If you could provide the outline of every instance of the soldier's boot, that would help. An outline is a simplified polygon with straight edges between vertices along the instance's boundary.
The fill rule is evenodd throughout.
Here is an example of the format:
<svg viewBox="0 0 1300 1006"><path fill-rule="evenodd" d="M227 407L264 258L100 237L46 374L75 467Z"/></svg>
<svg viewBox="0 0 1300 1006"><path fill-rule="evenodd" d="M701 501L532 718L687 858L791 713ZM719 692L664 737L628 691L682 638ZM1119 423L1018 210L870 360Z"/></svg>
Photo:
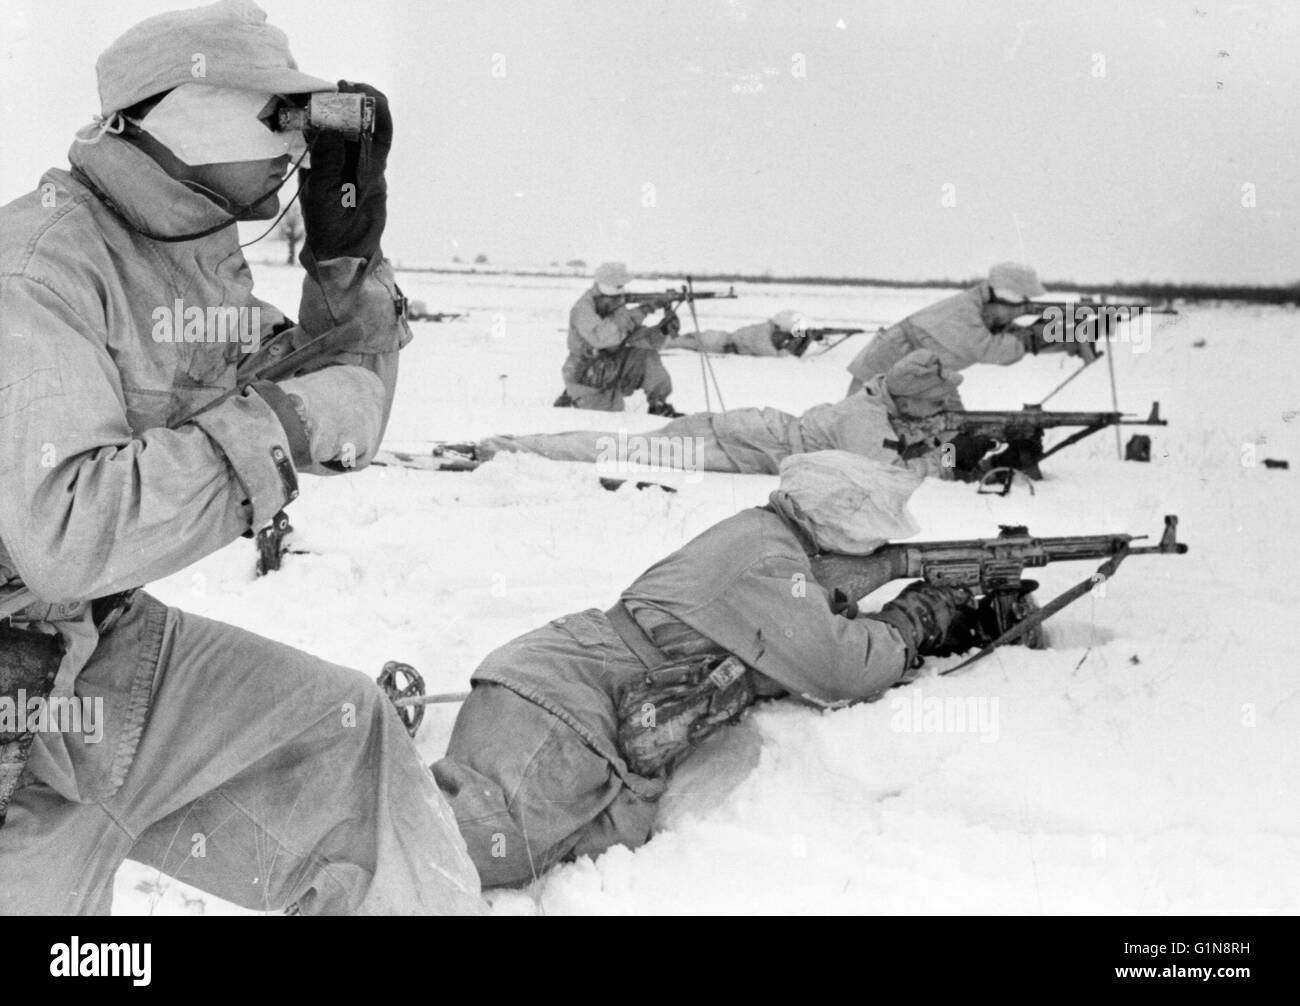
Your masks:
<svg viewBox="0 0 1300 1006"><path fill-rule="evenodd" d="M648 399L648 414L670 418L682 418L685 414L677 411L668 401L661 399Z"/></svg>
<svg viewBox="0 0 1300 1006"><path fill-rule="evenodd" d="M469 442L460 443L452 442L444 442L434 446L431 453L436 457L445 457L475 461L484 460L479 455L478 444Z"/></svg>

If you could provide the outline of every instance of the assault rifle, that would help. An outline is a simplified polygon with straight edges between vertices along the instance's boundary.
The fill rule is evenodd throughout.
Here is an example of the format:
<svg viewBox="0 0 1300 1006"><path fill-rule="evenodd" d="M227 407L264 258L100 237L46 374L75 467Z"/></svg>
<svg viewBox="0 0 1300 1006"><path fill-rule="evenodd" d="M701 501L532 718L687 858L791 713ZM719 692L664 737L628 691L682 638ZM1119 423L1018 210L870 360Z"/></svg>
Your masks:
<svg viewBox="0 0 1300 1006"><path fill-rule="evenodd" d="M890 580L920 578L935 586L966 588L980 598L968 640L970 645L989 641L981 653L959 666L964 666L1002 644L1019 641L1032 648L1042 648L1041 622L1114 574L1125 556L1141 554L1186 554L1188 546L1177 541L1177 516L1164 517L1164 532L1156 545L1134 547L1132 542L1148 538L1120 533L1038 539L1029 535L1026 526L1002 526L998 538L987 539L888 544L863 557L823 553L812 558L813 575L831 594L838 611L855 616L857 601ZM1094 575L1040 609L1030 595L1039 584L1022 578L1023 569L1042 567L1054 562L1100 559L1107 560Z"/></svg>
<svg viewBox="0 0 1300 1006"><path fill-rule="evenodd" d="M916 426L930 435L909 443L900 435L898 450L903 459L915 458L939 447L938 434L950 433L1003 445L1003 450L985 462L985 472L998 468L1010 468L1024 473L1034 479L1042 479L1039 462L1066 447L1107 427L1124 425L1165 426L1169 423L1159 415L1159 402L1154 402L1147 419L1128 418L1132 415L1116 412L1049 411L1030 404L1018 411L948 411L918 422ZM1075 426L1083 428L1044 452L1042 443L1043 430Z"/></svg>
<svg viewBox="0 0 1300 1006"><path fill-rule="evenodd" d="M822 352L833 348L851 336L863 333L866 329L858 328L830 327L820 327L816 328L806 328L800 335L791 335L783 347L793 356L801 358L813 342L825 342Z"/></svg>
<svg viewBox="0 0 1300 1006"><path fill-rule="evenodd" d="M1176 540L1178 517L1169 514L1158 545L1133 547L1131 543L1147 537L1115 534L1040 539L1031 537L1024 526L1002 526L999 538L885 545L865 557L822 552L811 559L814 578L831 594L835 612L856 618L858 601L885 583L897 579L923 579L936 586L964 587L980 598L977 608L961 627L949 653L960 652L987 641L978 653L939 674L948 675L977 661L1001 645L1020 641L1031 648L1043 648L1040 623L1112 576L1128 554L1185 554L1189 547ZM1055 562L1095 559L1107 559L1096 573L1040 608L1030 595L1039 584L1020 578L1025 567L1039 567ZM433 703L465 701L469 692L422 695L414 688L400 691L385 688L406 720L405 708Z"/></svg>
<svg viewBox="0 0 1300 1006"><path fill-rule="evenodd" d="M1064 316L1073 317L1075 324L1090 317L1111 324L1127 321L1141 313L1167 315L1176 315L1180 313L1168 302L1160 306L1134 301L1107 301L1088 297L1073 301L1057 301L1033 300L1025 303L1022 316L1035 316L1040 318L1049 310L1059 311Z"/></svg>
<svg viewBox="0 0 1300 1006"><path fill-rule="evenodd" d="M614 297L624 306L642 306L654 310L676 311L677 304L690 303L702 299L738 299L733 286L725 293L711 291L701 292L695 291L692 284L685 284L679 289L670 289L659 292L625 292Z"/></svg>
<svg viewBox="0 0 1300 1006"><path fill-rule="evenodd" d="M468 313L434 312L426 312L422 313L408 312L407 316L409 320L438 322L438 323L450 321L462 320L468 317Z"/></svg>

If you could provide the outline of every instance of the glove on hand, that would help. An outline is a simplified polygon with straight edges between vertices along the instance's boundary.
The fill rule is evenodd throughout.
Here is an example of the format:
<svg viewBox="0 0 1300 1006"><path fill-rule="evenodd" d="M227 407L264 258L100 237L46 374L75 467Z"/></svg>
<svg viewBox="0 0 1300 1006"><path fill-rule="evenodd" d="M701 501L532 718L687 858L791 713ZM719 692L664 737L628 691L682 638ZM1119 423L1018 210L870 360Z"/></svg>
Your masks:
<svg viewBox="0 0 1300 1006"><path fill-rule="evenodd" d="M339 81L340 93L362 93L375 98L375 133L352 140L335 131L318 131L311 143L311 169L303 171L301 199L306 238L301 258L303 266L312 272L316 262L341 257L357 257L370 260L379 253L380 240L386 223L386 163L392 140L392 122L386 95L369 85Z"/></svg>
<svg viewBox="0 0 1300 1006"><path fill-rule="evenodd" d="M380 378L370 371L358 366L345 365L330 367L278 383L260 382L252 386L276 412L289 438L294 465L301 469L317 464L340 471L356 468L368 463L378 449L387 401L386 391Z"/></svg>
<svg viewBox="0 0 1300 1006"><path fill-rule="evenodd" d="M936 587L921 580L910 585L877 613L863 616L868 619L885 622L899 631L907 648L907 662L910 667L921 657L951 653L958 640L948 638L955 622L961 622L974 614L973 597L968 589L953 587Z"/></svg>

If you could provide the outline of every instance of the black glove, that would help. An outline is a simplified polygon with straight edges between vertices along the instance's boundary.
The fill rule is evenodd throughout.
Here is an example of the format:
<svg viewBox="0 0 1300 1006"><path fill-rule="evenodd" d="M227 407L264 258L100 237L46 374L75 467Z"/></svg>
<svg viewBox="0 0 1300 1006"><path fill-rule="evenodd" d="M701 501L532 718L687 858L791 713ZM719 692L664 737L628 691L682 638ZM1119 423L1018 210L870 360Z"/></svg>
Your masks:
<svg viewBox="0 0 1300 1006"><path fill-rule="evenodd" d="M311 169L302 171L301 199L306 239L300 259L304 267L313 272L314 263L340 257L358 257L370 260L379 253L380 240L386 223L386 163L392 140L392 122L386 95L371 86L339 81L338 88L341 93L364 93L375 98L374 133L353 141L334 131L319 131L311 141Z"/></svg>
<svg viewBox="0 0 1300 1006"><path fill-rule="evenodd" d="M907 648L907 660L909 667L921 657L933 655L939 656L965 649L969 635L968 622L976 616L971 591L958 587L937 587L921 580L910 585L878 612L862 617L891 625L901 633Z"/></svg>
<svg viewBox="0 0 1300 1006"><path fill-rule="evenodd" d="M680 331L680 319L676 314L669 312L661 322L658 327L665 337L670 339L676 337Z"/></svg>

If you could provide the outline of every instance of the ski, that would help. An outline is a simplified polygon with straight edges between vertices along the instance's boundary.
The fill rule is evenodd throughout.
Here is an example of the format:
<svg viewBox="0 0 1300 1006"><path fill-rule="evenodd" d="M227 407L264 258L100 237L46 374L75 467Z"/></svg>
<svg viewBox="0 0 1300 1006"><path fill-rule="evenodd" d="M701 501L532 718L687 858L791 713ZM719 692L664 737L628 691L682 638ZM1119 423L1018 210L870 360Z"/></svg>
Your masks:
<svg viewBox="0 0 1300 1006"><path fill-rule="evenodd" d="M452 444L437 444L428 452L410 452L381 449L371 461L372 465L383 467L398 467L428 471L465 472L474 471L483 463L472 454L472 445ZM657 489L667 493L675 493L679 490L674 487L653 481L599 476L598 480L601 487L608 491L616 491L630 482L637 490Z"/></svg>

